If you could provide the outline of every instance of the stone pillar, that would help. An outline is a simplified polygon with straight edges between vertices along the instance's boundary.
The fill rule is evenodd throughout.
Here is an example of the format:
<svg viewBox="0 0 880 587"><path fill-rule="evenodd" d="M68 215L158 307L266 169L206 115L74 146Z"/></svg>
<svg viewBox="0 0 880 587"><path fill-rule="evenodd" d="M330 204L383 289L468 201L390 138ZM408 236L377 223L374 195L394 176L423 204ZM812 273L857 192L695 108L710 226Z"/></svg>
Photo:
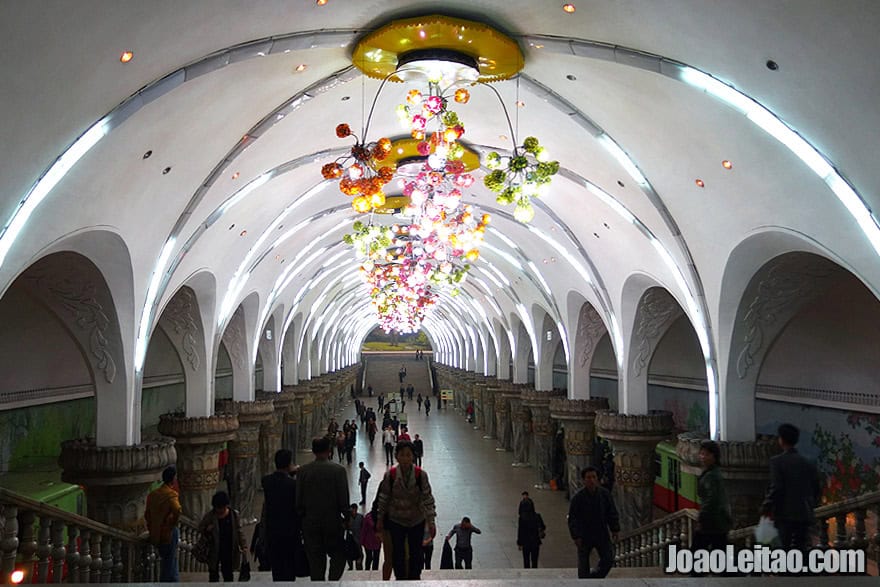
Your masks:
<svg viewBox="0 0 880 587"><path fill-rule="evenodd" d="M229 442L229 489L233 507L240 512L243 522L247 522L256 518L253 506L253 501L256 490L260 485L259 466L260 430L272 417L274 406L272 401L248 401L218 400L216 404L216 412L237 414L240 426L236 438Z"/></svg>
<svg viewBox="0 0 880 587"><path fill-rule="evenodd" d="M152 484L161 478L162 470L176 462L175 440L168 438L146 441L134 446L97 447L93 438L63 441L58 463L62 469L62 480L67 483L83 485L87 500L87 517L124 530L138 530L142 528L146 497Z"/></svg>
<svg viewBox="0 0 880 587"><path fill-rule="evenodd" d="M529 466L529 453L530 431L531 419L529 410L523 404L522 396L517 396L510 400L511 407L513 440L513 445L514 459L513 466Z"/></svg>
<svg viewBox="0 0 880 587"><path fill-rule="evenodd" d="M531 416L532 442L530 449L531 463L535 468L542 483L548 483L552 475L552 465L553 442L556 430L556 424L550 415L550 403L551 399L564 397L558 392L538 392L531 390L527 390L521 393L523 404L529 411Z"/></svg>
<svg viewBox="0 0 880 587"><path fill-rule="evenodd" d="M295 388L287 388L284 393L288 393L293 399L285 415L282 432L282 447L292 451L296 459L296 452L303 446L300 444L299 433L301 426L303 397L295 392Z"/></svg>
<svg viewBox="0 0 880 587"><path fill-rule="evenodd" d="M653 488L655 481L654 456L657 443L668 438L673 430L673 420L671 412L663 411L653 411L643 415L628 415L609 410L600 412L596 416L596 433L609 441L612 446L615 470L614 498L621 517L621 526L622 532L634 529L652 522L653 506Z"/></svg>
<svg viewBox="0 0 880 587"><path fill-rule="evenodd" d="M238 417L233 414L217 414L207 417L188 417L180 413L161 414L158 429L160 434L176 439L177 463L180 497L184 514L194 520L200 520L202 515L211 509L211 499L220 481L219 454L226 442L234 439L239 426Z"/></svg>
<svg viewBox="0 0 880 587"><path fill-rule="evenodd" d="M300 452L311 452L312 432L312 425L314 405L311 395L306 388L299 391L301 399L301 421L299 425L298 436L298 444Z"/></svg>
<svg viewBox="0 0 880 587"><path fill-rule="evenodd" d="M492 386L488 386L484 391L483 399L484 407L484 439L492 439L496 438L496 423L495 418L496 398L500 397L501 389L498 385L496 381Z"/></svg>
<svg viewBox="0 0 880 587"><path fill-rule="evenodd" d="M511 400L520 397L519 389L508 387L496 395L495 402L496 426L496 432L500 448L509 451L513 451L513 428Z"/></svg>
<svg viewBox="0 0 880 587"><path fill-rule="evenodd" d="M274 455L283 445L282 440L288 413L292 408L295 398L292 393L262 392L257 392L257 400L272 400L274 407L272 418L261 429L260 446L261 475L267 475L275 471L274 460Z"/></svg>
<svg viewBox="0 0 880 587"><path fill-rule="evenodd" d="M487 392L487 386L485 381L478 381L473 384L475 408L473 425L475 429L485 430L485 420L484 399Z"/></svg>
<svg viewBox="0 0 880 587"><path fill-rule="evenodd" d="M551 417L557 421L564 429L564 438L566 457L566 473L569 495L574 495L582 486L581 471L591 464L593 442L595 435L595 426L596 412L600 410L608 410L608 403L607 398L594 398L587 400L556 399L551 401L550 406Z"/></svg>
<svg viewBox="0 0 880 587"><path fill-rule="evenodd" d="M720 466L733 518L734 528L754 525L769 484L769 459L781 452L777 439L773 438L751 441L718 441L721 451ZM694 433L689 432L678 435L676 451L682 462L682 472L698 475L702 472L699 457L699 445L706 438Z"/></svg>

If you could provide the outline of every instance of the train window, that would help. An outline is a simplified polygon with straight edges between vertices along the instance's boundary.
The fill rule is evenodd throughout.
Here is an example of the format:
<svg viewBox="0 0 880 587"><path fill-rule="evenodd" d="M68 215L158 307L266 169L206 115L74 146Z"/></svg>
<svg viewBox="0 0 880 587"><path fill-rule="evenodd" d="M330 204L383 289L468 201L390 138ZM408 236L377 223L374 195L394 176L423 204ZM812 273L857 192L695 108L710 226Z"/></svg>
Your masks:
<svg viewBox="0 0 880 587"><path fill-rule="evenodd" d="M655 479L662 478L662 456L656 453L655 452L653 462L653 475Z"/></svg>

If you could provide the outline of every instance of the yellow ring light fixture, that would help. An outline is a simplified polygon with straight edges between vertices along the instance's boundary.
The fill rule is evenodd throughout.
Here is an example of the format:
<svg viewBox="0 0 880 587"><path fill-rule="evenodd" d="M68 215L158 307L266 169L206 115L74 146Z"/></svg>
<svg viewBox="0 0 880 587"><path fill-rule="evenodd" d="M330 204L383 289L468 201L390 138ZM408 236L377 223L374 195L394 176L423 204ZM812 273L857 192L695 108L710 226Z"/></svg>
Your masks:
<svg viewBox="0 0 880 587"><path fill-rule="evenodd" d="M523 54L516 41L486 24L446 16L433 15L394 21L367 35L356 44L351 60L366 76L400 82L426 78L430 81L451 83L492 82L510 79L523 69L524 62Z"/></svg>

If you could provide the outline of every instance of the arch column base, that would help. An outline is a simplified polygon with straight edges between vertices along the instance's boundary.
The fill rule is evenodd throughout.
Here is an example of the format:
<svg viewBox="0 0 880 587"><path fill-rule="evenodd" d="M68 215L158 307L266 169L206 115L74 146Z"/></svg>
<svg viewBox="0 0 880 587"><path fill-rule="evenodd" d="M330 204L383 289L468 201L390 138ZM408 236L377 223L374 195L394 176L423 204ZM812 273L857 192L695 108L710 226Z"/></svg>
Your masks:
<svg viewBox="0 0 880 587"><path fill-rule="evenodd" d="M766 440L744 441L718 441L721 451L720 464L732 515L734 528L749 526L754 524L770 482L769 459L782 451L775 437ZM699 458L699 449L701 441L706 439L701 435L689 432L679 434L676 451L682 462L682 471L697 475L701 473Z"/></svg>
<svg viewBox="0 0 880 587"><path fill-rule="evenodd" d="M559 423L564 429L564 442L566 457L566 466L567 488L570 495L574 495L582 486L581 471L591 464L593 443L595 435L596 411L609 409L607 398L597 398L588 400L556 399L552 400L550 404L551 417Z"/></svg>
<svg viewBox="0 0 880 587"><path fill-rule="evenodd" d="M653 517L653 489L655 481L653 466L656 444L670 436L674 428L672 413L667 411L653 411L643 415L627 415L608 410L599 412L596 417L596 433L608 440L612 447L615 469L614 498L620 514L622 531L628 531L650 523Z"/></svg>
<svg viewBox="0 0 880 587"><path fill-rule="evenodd" d="M546 484L552 479L553 442L556 430L556 422L550 417L550 403L551 399L563 397L561 393L551 392L537 392L533 390L524 390L521 395L523 406L528 409L531 417L531 437L532 443L530 447L531 464L538 474L539 481Z"/></svg>
<svg viewBox="0 0 880 587"><path fill-rule="evenodd" d="M240 425L235 439L229 441L229 490L233 507L240 512L243 522L248 522L256 518L253 508L253 501L259 482L260 429L273 417L274 405L272 401L258 400L251 402L227 400L216 401L216 412L237 415Z"/></svg>
<svg viewBox="0 0 880 587"><path fill-rule="evenodd" d="M238 417L231 414L219 414L208 417L188 417L179 413L161 414L158 429L162 435L174 438L176 442L178 478L180 493L180 499L184 514L196 521L211 508L211 499L220 481L219 454L226 442L235 438L235 434L239 427Z"/></svg>
<svg viewBox="0 0 880 587"><path fill-rule="evenodd" d="M283 447L285 428L289 413L292 411L295 398L292 394L283 392L258 392L256 396L258 400L273 400L274 410L271 419L261 428L260 449L260 457L262 474L267 475L275 470L274 461L274 454Z"/></svg>
<svg viewBox="0 0 880 587"><path fill-rule="evenodd" d="M139 531L142 527L146 498L151 486L160 478L163 470L177 461L174 439L164 438L143 442L137 445L98 447L94 438L68 440L62 442L59 463L62 469L62 481L82 485L85 489L87 501L87 517L119 529Z"/></svg>

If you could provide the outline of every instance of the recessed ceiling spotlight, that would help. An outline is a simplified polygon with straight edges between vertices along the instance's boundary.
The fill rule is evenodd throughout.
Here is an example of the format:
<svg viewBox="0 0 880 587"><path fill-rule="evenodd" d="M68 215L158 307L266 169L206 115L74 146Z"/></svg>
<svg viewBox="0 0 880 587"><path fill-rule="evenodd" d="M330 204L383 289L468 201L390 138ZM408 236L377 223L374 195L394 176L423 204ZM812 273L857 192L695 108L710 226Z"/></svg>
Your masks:
<svg viewBox="0 0 880 587"><path fill-rule="evenodd" d="M232 180L235 180L239 178L240 176L240 172L236 171L232 176Z"/></svg>
<svg viewBox="0 0 880 587"><path fill-rule="evenodd" d="M568 3L563 5L562 9L567 13L571 14L575 12L576 8L574 4Z"/></svg>
<svg viewBox="0 0 880 587"><path fill-rule="evenodd" d="M235 224L234 223L229 226L228 230L232 230L235 226Z"/></svg>
<svg viewBox="0 0 880 587"><path fill-rule="evenodd" d="M567 80L571 81L575 81L577 80L576 76L572 75L573 74L568 74L566 77Z"/></svg>
<svg viewBox="0 0 880 587"><path fill-rule="evenodd" d="M323 5L327 4L328 0L316 0L316 4L319 6L323 6Z"/></svg>
<svg viewBox="0 0 880 587"><path fill-rule="evenodd" d="M549 259L545 259L547 258L543 259L542 261L544 264L548 264L549 263Z"/></svg>
<svg viewBox="0 0 880 587"><path fill-rule="evenodd" d="M503 141L506 141L510 139L505 135L499 135L499 139Z"/></svg>
<svg viewBox="0 0 880 587"><path fill-rule="evenodd" d="M521 100L519 100L516 102L516 106L520 108L524 107L525 106L525 102Z"/></svg>
<svg viewBox="0 0 880 587"><path fill-rule="evenodd" d="M169 167L164 168L162 172L163 175L168 174L171 170L172 169L169 165Z"/></svg>
<svg viewBox="0 0 880 587"><path fill-rule="evenodd" d="M119 60L123 63L127 63L131 61L132 60L134 55L132 51L124 51L120 56Z"/></svg>
<svg viewBox="0 0 880 587"><path fill-rule="evenodd" d="M705 187L705 184L703 180L701 179L696 179L695 182L696 185L701 188Z"/></svg>
<svg viewBox="0 0 880 587"><path fill-rule="evenodd" d="M297 66L296 65L295 71L298 72L302 72L306 70L308 66L307 65L307 64L302 63Z"/></svg>
<svg viewBox="0 0 880 587"><path fill-rule="evenodd" d="M609 227L608 223L603 223L603 225L605 228L610 230L610 225Z"/></svg>
<svg viewBox="0 0 880 587"><path fill-rule="evenodd" d="M778 63L773 60L768 60L766 63L766 67L772 71L775 71L779 69L779 67Z"/></svg>
<svg viewBox="0 0 880 587"><path fill-rule="evenodd" d="M597 232L596 234L595 231L593 234L595 238L599 239L600 238Z"/></svg>
<svg viewBox="0 0 880 587"><path fill-rule="evenodd" d="M283 229L284 225L283 224L278 226L278 230L279 230Z"/></svg>
<svg viewBox="0 0 880 587"><path fill-rule="evenodd" d="M343 96L341 99L341 101L346 101L350 100L350 96Z"/></svg>
<svg viewBox="0 0 880 587"><path fill-rule="evenodd" d="M727 160L723 160L725 161L722 161L722 167L729 170L732 169L732 165L731 161Z"/></svg>
<svg viewBox="0 0 880 587"><path fill-rule="evenodd" d="M142 157L144 159L148 159L152 154L153 153L152 150L149 150L145 152Z"/></svg>
<svg viewBox="0 0 880 587"><path fill-rule="evenodd" d="M617 183L621 188L625 187L624 184L621 180L618 180Z"/></svg>
<svg viewBox="0 0 880 587"><path fill-rule="evenodd" d="M558 260L554 257L551 257L550 260L551 263L554 263Z"/></svg>
<svg viewBox="0 0 880 587"><path fill-rule="evenodd" d="M240 233L240 237L243 237L247 235L247 230L242 230Z"/></svg>

